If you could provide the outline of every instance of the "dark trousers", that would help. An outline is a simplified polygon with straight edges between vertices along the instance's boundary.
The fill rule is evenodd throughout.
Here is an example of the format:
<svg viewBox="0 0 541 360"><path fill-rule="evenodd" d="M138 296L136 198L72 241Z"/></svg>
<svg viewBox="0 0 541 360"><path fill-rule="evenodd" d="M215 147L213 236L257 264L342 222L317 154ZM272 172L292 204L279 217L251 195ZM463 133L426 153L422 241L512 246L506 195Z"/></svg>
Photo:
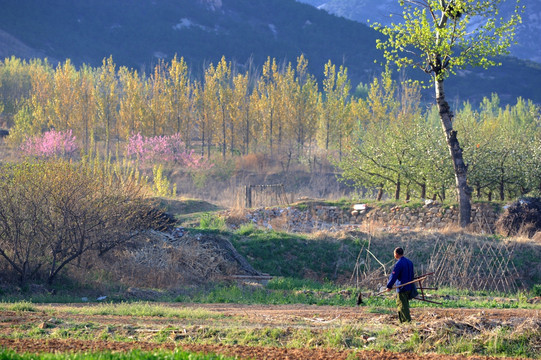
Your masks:
<svg viewBox="0 0 541 360"><path fill-rule="evenodd" d="M403 291L405 292L401 292L397 293L397 304L399 320L401 323L406 322L410 322L411 320L409 303L409 299L410 291Z"/></svg>

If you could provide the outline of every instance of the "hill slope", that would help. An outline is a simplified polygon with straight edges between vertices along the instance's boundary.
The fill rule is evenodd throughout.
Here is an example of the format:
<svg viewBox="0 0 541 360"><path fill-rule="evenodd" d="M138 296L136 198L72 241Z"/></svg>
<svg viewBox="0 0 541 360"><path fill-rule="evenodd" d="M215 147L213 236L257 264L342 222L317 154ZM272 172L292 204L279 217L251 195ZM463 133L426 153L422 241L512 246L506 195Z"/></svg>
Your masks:
<svg viewBox="0 0 541 360"><path fill-rule="evenodd" d="M303 53L309 61L309 71L319 79L323 77L324 64L329 60L338 65L345 65L354 87L360 82L368 82L383 69L378 64L383 55L375 48L377 33L364 24L330 15L325 11L291 0L142 0L135 2L120 0L96 0L89 2L70 0L53 0L45 2L37 0L0 0L0 28L4 35L0 40L1 57L14 55L22 58L45 57L62 61L69 57L75 65L87 64L98 67L104 58L112 55L115 63L149 73L160 60L168 61L177 54L187 61L194 76L199 76L210 62L217 63L222 56L237 63L241 71L250 66L257 69L269 56L281 61L294 62ZM503 68L469 72L449 82L448 95L456 100L469 100L474 104L494 92L499 94L503 103L514 102L518 95L541 103L541 91L535 81L541 78L541 68L538 64L505 58ZM427 101L432 101L432 91L427 91ZM413 75L423 77L421 73Z"/></svg>
<svg viewBox="0 0 541 360"><path fill-rule="evenodd" d="M363 71L367 63L374 70L373 60L381 56L374 47L376 34L364 25L338 18L309 6L290 0L269 1L261 0L210 1L184 0L172 0L127 2L122 0L97 0L90 2L67 0L40 1L32 0L1 0L0 28L34 49L38 49L48 56L60 59L70 58L76 64L86 63L99 67L103 58L112 54L115 61L121 65L148 71L161 59L170 60L176 54L185 58L197 74L209 62L219 62L221 55L242 65L252 60L254 64L262 64L268 56L293 62L303 53L309 60L312 73L319 76L323 74L323 66L329 59L338 64L343 63L351 69L355 81L367 81L370 77Z"/></svg>

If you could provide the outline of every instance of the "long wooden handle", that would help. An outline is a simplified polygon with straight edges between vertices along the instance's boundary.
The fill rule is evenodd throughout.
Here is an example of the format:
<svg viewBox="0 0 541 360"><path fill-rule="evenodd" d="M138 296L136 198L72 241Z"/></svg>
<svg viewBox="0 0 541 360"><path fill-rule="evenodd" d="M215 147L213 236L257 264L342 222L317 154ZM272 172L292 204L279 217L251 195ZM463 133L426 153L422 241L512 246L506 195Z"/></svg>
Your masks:
<svg viewBox="0 0 541 360"><path fill-rule="evenodd" d="M391 290L403 287L404 286L414 283L419 282L426 279L427 277L427 275L423 276L422 276L411 281L394 287L389 290ZM380 295L388 291L386 290L385 290L376 294L376 295Z"/></svg>

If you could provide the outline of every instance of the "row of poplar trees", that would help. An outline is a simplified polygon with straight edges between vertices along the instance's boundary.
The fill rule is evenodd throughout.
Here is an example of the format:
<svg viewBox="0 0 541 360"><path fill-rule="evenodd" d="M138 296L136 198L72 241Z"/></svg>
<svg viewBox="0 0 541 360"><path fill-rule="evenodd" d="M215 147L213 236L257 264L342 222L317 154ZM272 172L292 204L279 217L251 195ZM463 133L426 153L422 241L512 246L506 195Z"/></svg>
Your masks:
<svg viewBox="0 0 541 360"><path fill-rule="evenodd" d="M305 156L317 142L326 149L334 148L341 149L346 138L351 135L357 118L349 100L350 84L347 78L347 69L338 69L329 62L325 67L324 93L320 93L315 77L307 72L308 61L301 55L295 67L290 64L280 64L269 58L256 75L254 71L240 72L223 57L217 65L209 64L200 80L193 80L185 60L175 57L171 62L157 65L152 74L146 75L125 67L117 68L112 58L105 59L100 68L82 67L77 70L69 60L53 69L48 63L40 61L22 62L17 59L6 59L1 69L5 84L9 75L11 84L0 89L5 108L9 102L13 116L12 139L18 140L47 128L53 128L59 131L70 129L87 150L93 140L103 141L109 152L115 141L124 141L136 133L146 136L159 136L179 133L187 146L199 146L202 154L209 156L217 148L224 159L232 154L267 153L273 155L278 151L286 151L299 157Z"/></svg>
<svg viewBox="0 0 541 360"><path fill-rule="evenodd" d="M218 155L224 159L247 154L267 154L274 158L299 160L326 157L339 166L344 179L363 187L378 189L380 198L384 193L393 198L447 198L455 196L453 169L435 107L422 105L420 84L408 82L396 83L387 71L355 93L363 96L354 96L346 69L327 62L321 86L307 70L307 60L301 55L295 64L280 64L269 58L261 68L240 71L223 57L217 65L209 64L200 79L195 79L182 57L158 64L152 74L140 74L135 70L116 66L112 58L104 59L101 67L82 66L78 70L69 60L55 67L41 60L26 62L12 57L0 64L0 108L4 125L10 128L10 141L16 145L29 136L53 128L59 131L71 129L85 151L99 141L108 152L137 132L147 137L179 133L188 147L194 148L207 157ZM474 190L474 197L503 200L541 189L541 112L538 105L519 98L515 105L502 107L497 94L478 105L464 103L456 113L454 121L468 166L468 181Z"/></svg>

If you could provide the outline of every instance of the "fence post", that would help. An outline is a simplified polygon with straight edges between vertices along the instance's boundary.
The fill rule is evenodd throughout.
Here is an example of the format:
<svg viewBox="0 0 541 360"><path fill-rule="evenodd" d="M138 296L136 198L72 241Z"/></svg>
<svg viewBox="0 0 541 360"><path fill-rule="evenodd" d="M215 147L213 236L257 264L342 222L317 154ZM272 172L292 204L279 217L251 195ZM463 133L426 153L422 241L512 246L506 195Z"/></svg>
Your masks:
<svg viewBox="0 0 541 360"><path fill-rule="evenodd" d="M251 208L252 206L252 202L251 185L247 185L246 188L245 203L245 207L247 208Z"/></svg>

